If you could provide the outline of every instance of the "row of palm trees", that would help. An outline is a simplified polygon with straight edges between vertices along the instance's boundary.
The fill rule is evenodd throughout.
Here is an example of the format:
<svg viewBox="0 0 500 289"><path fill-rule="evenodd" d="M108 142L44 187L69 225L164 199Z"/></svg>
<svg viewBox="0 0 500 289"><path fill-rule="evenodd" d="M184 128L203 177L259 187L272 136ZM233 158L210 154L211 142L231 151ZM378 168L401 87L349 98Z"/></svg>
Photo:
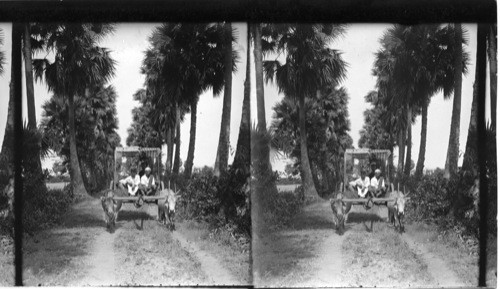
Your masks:
<svg viewBox="0 0 500 289"><path fill-rule="evenodd" d="M459 147L462 74L466 74L470 58L463 48L468 44L466 32L460 23L446 25L434 24L409 26L395 25L388 29L380 40L381 48L376 54L376 59L373 70L373 75L377 77L377 93L369 95L368 101L383 108L385 112L382 116L384 125L392 135L396 136L399 152L398 171L399 175L409 176L411 168L412 132L412 125L419 114L422 118L421 127L420 149L415 174L419 178L423 173L427 132L427 121L428 107L434 95L442 91L445 99L449 99L453 94L453 106L445 170L445 175L447 179L458 171ZM477 98L474 98L470 126L475 126L477 115ZM496 67L496 56L490 55L490 67ZM495 29L492 25L491 30L490 46L495 45L496 40L492 41ZM492 103L496 103L496 94L491 94ZM470 142L467 147L469 151L474 144ZM491 119L495 118L493 107ZM496 85L492 83L492 93ZM477 128L470 127L474 132Z"/></svg>
<svg viewBox="0 0 500 289"><path fill-rule="evenodd" d="M115 73L115 62L110 56L110 51L97 45L103 38L113 32L115 25L107 24L96 24L90 23L84 24L66 23L43 24L39 23L13 23L12 38L13 48L16 42L22 40L17 38L21 35L23 42L23 54L25 62L25 71L28 111L28 123L31 128L36 128L33 82L34 78L45 83L49 91L54 93L55 97L67 100L70 147L70 173L74 192L81 195L86 192L84 185L77 153L75 130L75 105L74 100L76 96L84 97L88 96L90 88L101 85L109 81ZM2 157L9 163L13 162L8 148L10 145L8 135L12 133L13 127L13 107L14 97L13 84L16 80L12 72L11 79L11 91L9 100L8 117L2 152ZM21 66L13 56L11 67ZM47 55L41 58L34 58L34 55ZM40 149L40 143L37 147Z"/></svg>

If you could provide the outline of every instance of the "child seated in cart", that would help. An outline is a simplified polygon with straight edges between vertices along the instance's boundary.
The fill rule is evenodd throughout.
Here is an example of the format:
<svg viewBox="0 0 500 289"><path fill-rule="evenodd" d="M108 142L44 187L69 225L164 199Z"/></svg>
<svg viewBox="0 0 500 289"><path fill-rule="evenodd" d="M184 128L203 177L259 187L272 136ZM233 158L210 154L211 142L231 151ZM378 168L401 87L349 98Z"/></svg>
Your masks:
<svg viewBox="0 0 500 289"><path fill-rule="evenodd" d="M135 196L139 188L140 182L140 178L138 174L137 175L137 170L136 168L132 168L130 172L131 172L131 175L130 175L126 178L118 181L118 187L122 189L126 189L131 196Z"/></svg>

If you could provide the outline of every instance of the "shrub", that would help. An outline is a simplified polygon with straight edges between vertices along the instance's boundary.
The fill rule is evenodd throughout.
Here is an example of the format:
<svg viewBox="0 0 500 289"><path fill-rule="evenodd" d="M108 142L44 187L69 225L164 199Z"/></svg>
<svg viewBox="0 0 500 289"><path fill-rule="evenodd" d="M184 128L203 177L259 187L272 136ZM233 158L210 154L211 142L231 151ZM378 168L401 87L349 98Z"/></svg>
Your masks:
<svg viewBox="0 0 500 289"><path fill-rule="evenodd" d="M23 229L28 232L33 232L37 230L44 229L60 222L62 216L67 210L73 202L73 196L70 185L61 190L47 190L44 181L43 176L38 176L27 174L23 180L24 205L23 222Z"/></svg>
<svg viewBox="0 0 500 289"><path fill-rule="evenodd" d="M204 169L195 171L188 181L179 175L175 180L176 184L181 188L181 193L182 197L179 201L179 217L186 219L191 219L206 222L216 228L228 225L235 227L238 231L250 235L251 233L250 202L250 198L247 180L248 175L241 171L230 168L228 172L223 172L220 177L215 177L213 169L204 168Z"/></svg>

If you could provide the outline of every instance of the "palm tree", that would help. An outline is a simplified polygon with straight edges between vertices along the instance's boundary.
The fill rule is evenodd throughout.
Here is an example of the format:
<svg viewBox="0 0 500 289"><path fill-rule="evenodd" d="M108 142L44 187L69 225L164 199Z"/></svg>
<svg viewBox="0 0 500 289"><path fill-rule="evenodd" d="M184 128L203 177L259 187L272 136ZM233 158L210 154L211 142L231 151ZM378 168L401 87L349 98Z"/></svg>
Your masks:
<svg viewBox="0 0 500 289"><path fill-rule="evenodd" d="M406 135L407 149L405 170L405 175L409 175L411 167L411 124L414 120L415 115L422 111L422 123L420 149L416 172L416 176L421 176L424 164L427 127L427 112L431 97L442 90L446 99L453 92L453 79L454 67L449 65L453 58L454 49L453 40L454 32L445 26L434 24L411 26L395 25L389 29L381 40L383 48L377 55L376 70L379 76L379 84L386 83L382 87L387 97L398 96L395 100L393 111L399 108L404 108L406 112ZM400 167L402 167L402 158L405 152L400 150ZM389 87L395 91L391 94L386 91ZM463 61L467 62L467 54L463 54ZM404 142L402 133L400 135L400 143ZM381 75L383 69L387 75Z"/></svg>
<svg viewBox="0 0 500 289"><path fill-rule="evenodd" d="M497 24L489 24L489 34L487 40L488 57L490 70L490 97L491 119L492 128L496 128L496 116L497 94Z"/></svg>
<svg viewBox="0 0 500 289"><path fill-rule="evenodd" d="M221 126L218 146L214 168L214 174L219 177L222 171L223 172L227 170L229 152L231 111L231 100L232 78L233 69L232 68L232 64L237 55L234 55L232 42L236 40L234 31L230 22L226 22L224 26L224 47L225 51L224 60L224 94L223 107L221 121Z"/></svg>
<svg viewBox="0 0 500 289"><path fill-rule="evenodd" d="M251 81L250 77L251 71L250 65L251 65L250 59L251 43L251 30L250 23L247 27L247 50L246 73L244 85L244 97L242 107L242 113L237 144L236 151L233 163L233 167L243 170L244 174L249 173L250 163L251 163L250 158L250 103Z"/></svg>
<svg viewBox="0 0 500 289"><path fill-rule="evenodd" d="M462 25L459 23L454 23L454 43L455 47L454 62L455 71L454 76L454 95L449 141L445 166L445 178L449 178L456 173L458 168L459 148L460 124L461 99L462 89L462 69L464 65L462 60L463 54L462 42L463 34Z"/></svg>
<svg viewBox="0 0 500 289"><path fill-rule="evenodd" d="M33 77L32 58L31 37L30 26L29 22L24 24L23 39L23 52L25 68L26 92L27 96L28 118L28 126L32 128L36 128L36 117L34 95L34 84Z"/></svg>
<svg viewBox="0 0 500 289"><path fill-rule="evenodd" d="M35 60L34 65L37 77L46 81L49 91L68 99L68 120L70 140L70 155L72 187L76 194L82 194L86 193L81 173L77 150L75 124L75 105L74 100L76 95L87 97L91 86L107 82L114 75L115 62L110 56L110 51L97 45L101 39L112 32L114 28L111 24L54 24L48 38L46 50L53 50L55 54L54 61L50 62L47 58Z"/></svg>
<svg viewBox="0 0 500 289"><path fill-rule="evenodd" d="M17 41L21 40L16 38L17 34L20 30L19 24L14 23L12 27L12 44L11 57L12 61L11 66L11 79L9 87L9 99L8 108L7 119L1 153L0 154L0 162L4 165L8 175L13 175L13 169L12 162L14 146L14 137L13 139L14 129L15 100L16 94L15 90L16 84L15 71L16 65L21 66L21 63L16 63L16 52L14 48L17 47Z"/></svg>
<svg viewBox="0 0 500 289"><path fill-rule="evenodd" d="M267 81L275 81L280 92L284 93L286 97L294 98L299 103L299 123L301 155L301 173L305 194L313 196L319 196L314 185L308 153L305 120L305 99L314 97L323 86L335 86L345 75L345 68L346 64L342 59L338 51L327 48L328 43L344 33L345 25L304 24L292 25L274 25L275 32L276 52L285 52L285 63L281 64L279 60L265 61L264 66Z"/></svg>
<svg viewBox="0 0 500 289"><path fill-rule="evenodd" d="M4 71L5 57L5 53L2 51L0 51L0 75L2 75ZM4 30L0 29L0 46L3 46L4 42L4 36L3 31Z"/></svg>
<svg viewBox="0 0 500 289"><path fill-rule="evenodd" d="M215 97L222 92L224 85L225 51L225 32L224 25L215 23L207 24L191 24L169 23L157 27L150 38L151 47L156 51L145 57L145 62L150 56L154 61L149 62L158 66L156 74L152 72L151 77L155 78L157 90L153 95L155 104L173 102L184 103L190 106L191 118L190 139L187 157L184 170L186 177L190 177L192 170L196 137L197 107L199 95L211 88ZM235 51L233 51L232 72L236 69ZM149 66L144 64L143 70L146 74Z"/></svg>

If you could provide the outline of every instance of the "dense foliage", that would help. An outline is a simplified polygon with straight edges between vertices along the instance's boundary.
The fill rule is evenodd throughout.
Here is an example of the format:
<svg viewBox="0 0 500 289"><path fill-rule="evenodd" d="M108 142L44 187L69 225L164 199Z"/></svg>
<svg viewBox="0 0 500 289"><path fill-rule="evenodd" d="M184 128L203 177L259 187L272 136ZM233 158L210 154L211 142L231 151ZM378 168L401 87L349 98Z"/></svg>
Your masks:
<svg viewBox="0 0 500 289"><path fill-rule="evenodd" d="M75 97L75 122L77 142L77 148L82 174L87 190L91 193L95 193L107 187L109 181L112 177L114 158L114 150L120 143L120 138L117 132L118 124L116 106L116 93L113 86L93 88L87 97ZM55 95L43 105L43 117L41 123L41 128L46 138L50 140L49 147L65 160L70 160L68 116L67 118L68 109L67 102L57 95Z"/></svg>
<svg viewBox="0 0 500 289"><path fill-rule="evenodd" d="M315 98L308 98L305 102L308 151L314 183L321 196L336 187L341 180L341 176L344 153L347 148L352 148L352 139L349 134L350 124L347 108L348 96L344 88L331 88L322 90ZM299 108L296 102L288 98L285 98L273 108L275 112L271 128L275 141L285 153L295 160L295 165L300 166Z"/></svg>
<svg viewBox="0 0 500 289"><path fill-rule="evenodd" d="M212 168L205 167L194 171L190 179L185 179L181 177L177 180L182 196L178 203L179 210L181 218L192 219L207 222L211 224L215 227L220 227L228 225L234 226L240 232L250 236L251 232L250 205L250 194L249 185L247 181L248 177L241 171L230 168L229 171L222 173L220 177L216 177Z"/></svg>

